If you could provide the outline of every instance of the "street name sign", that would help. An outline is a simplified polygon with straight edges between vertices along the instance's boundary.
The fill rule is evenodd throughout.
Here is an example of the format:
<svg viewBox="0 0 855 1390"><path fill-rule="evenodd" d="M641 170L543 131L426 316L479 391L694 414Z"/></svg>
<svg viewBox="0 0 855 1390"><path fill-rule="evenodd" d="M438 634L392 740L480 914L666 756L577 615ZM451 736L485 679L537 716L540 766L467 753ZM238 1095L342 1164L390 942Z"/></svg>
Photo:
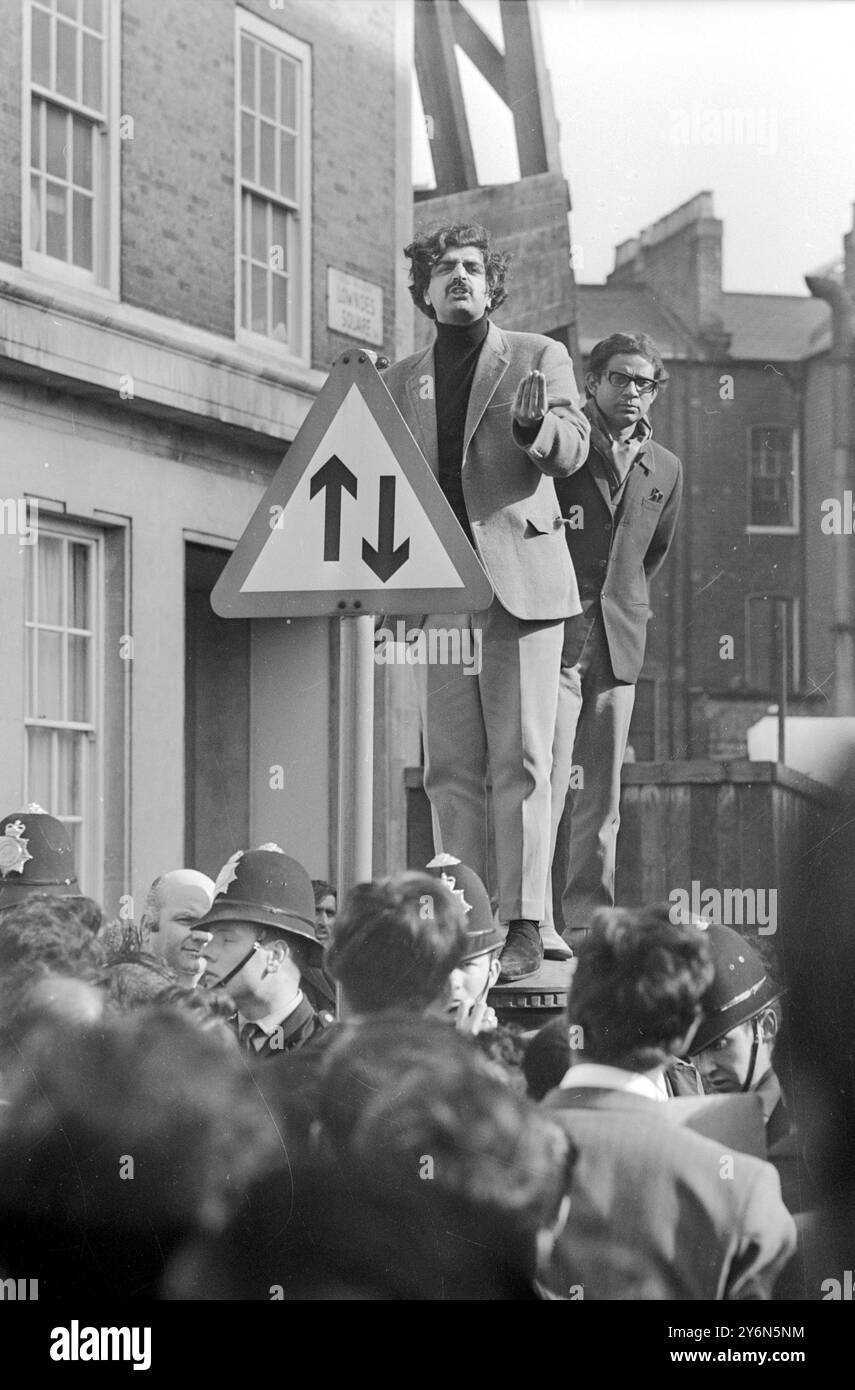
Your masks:
<svg viewBox="0 0 855 1390"><path fill-rule="evenodd" d="M494 598L491 583L368 353L355 348L341 354L213 589L211 603L218 615L237 618L359 615L377 613L458 613L485 609Z"/></svg>

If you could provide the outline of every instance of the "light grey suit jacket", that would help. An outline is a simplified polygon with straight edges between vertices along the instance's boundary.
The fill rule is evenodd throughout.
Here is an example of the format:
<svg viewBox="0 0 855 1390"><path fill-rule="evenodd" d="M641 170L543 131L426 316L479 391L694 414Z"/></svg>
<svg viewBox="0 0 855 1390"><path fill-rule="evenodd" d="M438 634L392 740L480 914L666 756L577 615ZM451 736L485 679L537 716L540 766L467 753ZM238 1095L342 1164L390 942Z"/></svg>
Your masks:
<svg viewBox="0 0 855 1390"><path fill-rule="evenodd" d="M491 322L474 375L465 424L462 475L463 494L476 548L501 604L515 617L526 620L558 620L581 612L579 593L565 539L553 478L567 477L584 464L589 444L589 424L581 409L570 358L563 344L539 335L503 331ZM434 349L432 345L386 370L384 381L434 473L438 474ZM512 422L511 409L519 382L534 368L545 373L549 408L535 439L528 439Z"/></svg>
<svg viewBox="0 0 855 1390"><path fill-rule="evenodd" d="M629 1092L584 1087L552 1090L543 1102L578 1150L570 1188L571 1204L568 1222L555 1247L546 1286L565 1299L574 1285L582 1284L587 1300L768 1300L776 1279L795 1249L795 1224L783 1204L778 1176L771 1164L686 1129L668 1114L668 1106Z"/></svg>

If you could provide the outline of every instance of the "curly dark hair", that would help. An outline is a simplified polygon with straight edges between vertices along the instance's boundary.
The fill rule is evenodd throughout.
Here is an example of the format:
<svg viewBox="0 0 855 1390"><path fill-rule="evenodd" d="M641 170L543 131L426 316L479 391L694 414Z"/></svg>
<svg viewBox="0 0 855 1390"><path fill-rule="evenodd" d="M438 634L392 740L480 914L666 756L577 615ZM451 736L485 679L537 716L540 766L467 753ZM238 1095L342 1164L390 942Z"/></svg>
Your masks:
<svg viewBox="0 0 855 1390"><path fill-rule="evenodd" d="M0 916L0 969L5 971L20 963L39 963L61 973L75 975L100 968L106 959L106 949L97 937L103 922L103 915L98 904L88 897L34 895L19 903L8 907Z"/></svg>
<svg viewBox="0 0 855 1390"><path fill-rule="evenodd" d="M410 293L417 308L428 317L435 320L436 314L432 306L425 301L425 293L429 286L433 267L441 258L447 247L473 246L483 252L487 284L490 291L490 311L496 310L506 301L507 293L504 286L510 259L509 253L497 250L488 231L479 223L440 226L428 229L419 229L411 243L404 248L404 254L410 261Z"/></svg>
<svg viewBox="0 0 855 1390"><path fill-rule="evenodd" d="M695 927L672 924L665 906L601 909L593 915L590 933L581 946L568 1000L567 1017L570 1028L581 1028L580 1042L585 1060L644 1072L663 1064L689 1031L700 1011L700 1002L714 975L706 936Z"/></svg>

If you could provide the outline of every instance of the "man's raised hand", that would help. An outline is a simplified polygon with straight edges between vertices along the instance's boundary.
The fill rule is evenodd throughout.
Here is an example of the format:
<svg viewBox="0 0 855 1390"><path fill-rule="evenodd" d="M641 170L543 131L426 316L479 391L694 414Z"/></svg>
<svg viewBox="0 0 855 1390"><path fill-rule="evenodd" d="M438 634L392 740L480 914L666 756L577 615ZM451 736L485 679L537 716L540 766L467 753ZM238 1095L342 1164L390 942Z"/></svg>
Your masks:
<svg viewBox="0 0 855 1390"><path fill-rule="evenodd" d="M512 408L512 415L515 422L523 428L539 427L548 409L548 399L545 375L539 371L531 370L519 384Z"/></svg>

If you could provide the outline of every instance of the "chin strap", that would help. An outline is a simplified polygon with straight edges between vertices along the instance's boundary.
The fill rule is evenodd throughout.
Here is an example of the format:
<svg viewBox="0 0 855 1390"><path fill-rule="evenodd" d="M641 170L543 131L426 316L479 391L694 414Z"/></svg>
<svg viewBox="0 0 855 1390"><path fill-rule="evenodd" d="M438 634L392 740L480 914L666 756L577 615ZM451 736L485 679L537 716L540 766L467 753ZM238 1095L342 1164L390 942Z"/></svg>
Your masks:
<svg viewBox="0 0 855 1390"><path fill-rule="evenodd" d="M259 942L255 941L249 950L245 955L232 970L215 982L211 988L220 988L226 985L235 975L239 973L252 957L256 950L261 949Z"/></svg>
<svg viewBox="0 0 855 1390"><path fill-rule="evenodd" d="M756 1015L751 1019L752 1027L752 1047L749 1066L745 1082L741 1089L743 1093L749 1092L752 1087L761 1037L760 1021Z"/></svg>

